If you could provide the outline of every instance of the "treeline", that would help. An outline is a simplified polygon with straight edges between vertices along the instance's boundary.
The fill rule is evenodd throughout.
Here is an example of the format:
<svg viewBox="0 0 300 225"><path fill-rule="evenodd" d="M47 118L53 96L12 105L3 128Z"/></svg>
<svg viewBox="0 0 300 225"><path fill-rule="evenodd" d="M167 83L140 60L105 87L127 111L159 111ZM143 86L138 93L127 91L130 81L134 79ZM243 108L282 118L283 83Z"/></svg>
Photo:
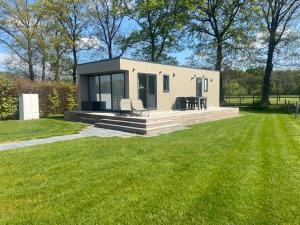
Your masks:
<svg viewBox="0 0 300 225"><path fill-rule="evenodd" d="M294 50L298 47L296 43L298 34L296 23L300 5L300 0L230 0L226 1L204 0L67 0L0 0L0 43L10 49L11 56L7 63L10 67L18 70L27 76L33 81L37 79L52 79L56 81L70 76L76 84L76 67L79 61L89 61L93 59L118 57L126 54L138 59L177 64L176 57L177 53L189 48L192 52L186 63L192 65L200 65L222 71L226 67L238 67L244 64L260 64L264 66L262 91L262 104L268 104L268 97L271 86L271 76L275 62L283 62L279 57L284 57L285 62L295 63L290 57L294 57ZM221 78L221 98L223 95L223 83Z"/></svg>
<svg viewBox="0 0 300 225"><path fill-rule="evenodd" d="M262 93L262 88L263 68L257 68L253 69L249 69L245 71L229 70L224 70L224 88L225 96L248 96L246 95L254 96L258 96ZM270 95L300 95L300 70L277 70L272 73Z"/></svg>

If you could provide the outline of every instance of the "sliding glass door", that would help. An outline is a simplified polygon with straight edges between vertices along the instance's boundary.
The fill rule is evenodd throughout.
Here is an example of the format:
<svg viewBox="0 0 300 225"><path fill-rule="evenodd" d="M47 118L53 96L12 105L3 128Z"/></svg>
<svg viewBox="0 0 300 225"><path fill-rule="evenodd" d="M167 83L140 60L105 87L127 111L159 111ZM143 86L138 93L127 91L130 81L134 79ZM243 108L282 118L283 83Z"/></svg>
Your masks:
<svg viewBox="0 0 300 225"><path fill-rule="evenodd" d="M94 76L95 77L89 77L89 86L90 100L91 102L95 102L100 101L99 85L99 81L98 77Z"/></svg>
<svg viewBox="0 0 300 225"><path fill-rule="evenodd" d="M120 109L120 102L121 98L125 98L125 80L124 73L120 73L116 74L101 75L93 76L89 76L89 101L95 105L100 105L100 109L93 109L96 110L112 110L116 111Z"/></svg>
<svg viewBox="0 0 300 225"><path fill-rule="evenodd" d="M112 109L115 110L119 110L120 108L120 101L123 97L124 98L125 89L124 80L124 74L122 73L118 74L113 74L112 77Z"/></svg>
<svg viewBox="0 0 300 225"><path fill-rule="evenodd" d="M138 74L138 81L139 99L143 100L142 101L144 106L145 107L149 109L156 109L157 107L157 88L156 90L157 84L157 80L156 75L150 74Z"/></svg>
<svg viewBox="0 0 300 225"><path fill-rule="evenodd" d="M110 110L112 109L112 105L111 103L112 99L111 94L111 75L103 75L99 77L100 79L100 98L103 105L103 108L106 110Z"/></svg>

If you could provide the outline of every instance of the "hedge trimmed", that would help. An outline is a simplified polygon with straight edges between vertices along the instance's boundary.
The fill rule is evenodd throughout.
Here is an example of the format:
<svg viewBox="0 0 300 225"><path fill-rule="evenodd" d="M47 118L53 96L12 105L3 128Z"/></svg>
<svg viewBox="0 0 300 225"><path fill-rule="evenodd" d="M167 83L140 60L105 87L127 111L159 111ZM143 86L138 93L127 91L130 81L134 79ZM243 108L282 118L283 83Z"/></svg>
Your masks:
<svg viewBox="0 0 300 225"><path fill-rule="evenodd" d="M75 109L78 107L77 100L77 86L70 82L38 81L33 82L27 79L22 78L11 75L0 75L0 120L7 119L14 119L18 118L18 98L20 94L39 94L39 99L40 115L43 117L49 115L58 114L62 114L66 111Z"/></svg>

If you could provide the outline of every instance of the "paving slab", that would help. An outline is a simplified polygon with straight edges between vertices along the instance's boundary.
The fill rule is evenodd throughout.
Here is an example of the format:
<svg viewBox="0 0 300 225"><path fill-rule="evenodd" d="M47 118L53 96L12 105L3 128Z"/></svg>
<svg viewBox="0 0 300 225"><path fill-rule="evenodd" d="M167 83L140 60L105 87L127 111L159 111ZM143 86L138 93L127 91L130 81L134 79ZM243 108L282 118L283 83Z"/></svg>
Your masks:
<svg viewBox="0 0 300 225"><path fill-rule="evenodd" d="M0 151L15 149L20 148L33 146L42 144L46 144L64 141L71 140L88 137L95 137L93 136L100 137L128 137L135 136L135 134L124 132L93 127L94 126L91 126L81 131L77 134L58 136L28 140L13 142L2 144L0 144Z"/></svg>

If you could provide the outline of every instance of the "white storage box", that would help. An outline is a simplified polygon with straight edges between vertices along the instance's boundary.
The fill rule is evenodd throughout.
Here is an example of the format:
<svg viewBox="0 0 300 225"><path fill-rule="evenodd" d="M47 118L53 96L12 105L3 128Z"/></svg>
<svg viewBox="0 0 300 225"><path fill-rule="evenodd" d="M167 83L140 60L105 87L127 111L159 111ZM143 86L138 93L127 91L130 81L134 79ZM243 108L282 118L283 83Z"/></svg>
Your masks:
<svg viewBox="0 0 300 225"><path fill-rule="evenodd" d="M39 119L39 103L38 94L23 94L19 96L19 116L20 120L26 120Z"/></svg>

